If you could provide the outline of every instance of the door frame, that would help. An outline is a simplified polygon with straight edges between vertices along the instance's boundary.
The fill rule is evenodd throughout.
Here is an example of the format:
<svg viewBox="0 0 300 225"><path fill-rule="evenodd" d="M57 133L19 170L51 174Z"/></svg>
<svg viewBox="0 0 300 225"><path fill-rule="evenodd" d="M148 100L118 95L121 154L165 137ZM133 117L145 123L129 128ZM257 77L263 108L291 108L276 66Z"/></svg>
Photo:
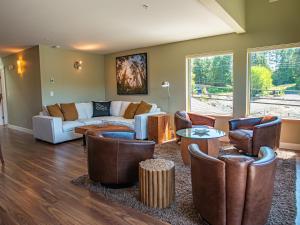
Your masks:
<svg viewBox="0 0 300 225"><path fill-rule="evenodd" d="M8 119L7 104L6 85L5 74L4 67L2 66L0 66L0 75L1 83L2 97L3 113L3 117L4 117L2 121L0 117L0 125L7 125L8 123Z"/></svg>

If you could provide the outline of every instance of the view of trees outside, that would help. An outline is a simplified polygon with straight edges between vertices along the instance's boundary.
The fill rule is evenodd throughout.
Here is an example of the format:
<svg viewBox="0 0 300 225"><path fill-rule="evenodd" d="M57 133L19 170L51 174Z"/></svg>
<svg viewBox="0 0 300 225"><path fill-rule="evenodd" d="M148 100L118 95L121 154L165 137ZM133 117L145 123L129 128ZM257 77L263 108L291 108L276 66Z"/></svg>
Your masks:
<svg viewBox="0 0 300 225"><path fill-rule="evenodd" d="M254 52L250 53L251 82L250 103L250 114L256 116L260 116L269 114L292 118L300 118L300 48L288 48L284 49Z"/></svg>
<svg viewBox="0 0 300 225"><path fill-rule="evenodd" d="M250 114L254 116L273 115L277 115L286 118L300 118L300 48L286 48L284 49L252 52L249 54L250 60ZM191 80L192 84L191 111L198 112L205 114L232 114L233 102L233 58L231 53L226 55L221 55L205 57L200 57L191 59Z"/></svg>
<svg viewBox="0 0 300 225"><path fill-rule="evenodd" d="M231 53L226 55L221 55L205 57L200 57L191 59L191 78L192 86L191 107L191 111L195 112L199 112L205 114L222 114L220 115L232 114L233 102L233 57Z"/></svg>

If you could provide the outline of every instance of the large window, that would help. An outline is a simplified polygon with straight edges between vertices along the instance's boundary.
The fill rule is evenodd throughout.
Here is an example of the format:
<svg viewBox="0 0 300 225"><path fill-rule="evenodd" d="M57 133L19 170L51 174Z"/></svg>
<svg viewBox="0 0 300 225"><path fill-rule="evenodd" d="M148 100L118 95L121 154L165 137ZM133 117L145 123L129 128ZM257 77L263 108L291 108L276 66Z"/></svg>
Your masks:
<svg viewBox="0 0 300 225"><path fill-rule="evenodd" d="M250 72L249 70L250 78L250 114L254 116L261 116L269 114L276 115L286 118L300 118L300 48L287 48L283 49L249 52L250 66Z"/></svg>
<svg viewBox="0 0 300 225"><path fill-rule="evenodd" d="M202 114L221 115L231 115L233 110L233 74L232 70L233 66L233 54L225 54L223 55L218 55L201 57L197 57L189 58L188 62L189 64L189 95L190 111L194 112L198 112Z"/></svg>

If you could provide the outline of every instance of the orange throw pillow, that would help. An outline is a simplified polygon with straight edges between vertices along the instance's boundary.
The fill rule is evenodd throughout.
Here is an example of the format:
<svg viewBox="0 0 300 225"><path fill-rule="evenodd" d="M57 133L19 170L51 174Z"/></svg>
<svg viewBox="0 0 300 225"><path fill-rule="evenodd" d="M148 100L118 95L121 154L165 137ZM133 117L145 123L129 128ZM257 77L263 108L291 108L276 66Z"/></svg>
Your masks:
<svg viewBox="0 0 300 225"><path fill-rule="evenodd" d="M263 117L261 121L261 123L267 123L272 121L275 120L275 117L270 115L267 115Z"/></svg>
<svg viewBox="0 0 300 225"><path fill-rule="evenodd" d="M50 116L55 117L61 117L64 122L64 116L58 104L54 104L56 105L50 105L46 106L48 112Z"/></svg>
<svg viewBox="0 0 300 225"><path fill-rule="evenodd" d="M76 108L75 103L63 103L65 104L60 104L61 110L63 114L65 121L73 121L78 119L78 113Z"/></svg>
<svg viewBox="0 0 300 225"><path fill-rule="evenodd" d="M133 119L138 107L141 104L139 103L130 103L126 110L124 114L124 118L127 119Z"/></svg>
<svg viewBox="0 0 300 225"><path fill-rule="evenodd" d="M146 113L150 112L150 111L152 107L152 105L146 102L142 101L141 102L138 107L135 113L135 115L143 114Z"/></svg>

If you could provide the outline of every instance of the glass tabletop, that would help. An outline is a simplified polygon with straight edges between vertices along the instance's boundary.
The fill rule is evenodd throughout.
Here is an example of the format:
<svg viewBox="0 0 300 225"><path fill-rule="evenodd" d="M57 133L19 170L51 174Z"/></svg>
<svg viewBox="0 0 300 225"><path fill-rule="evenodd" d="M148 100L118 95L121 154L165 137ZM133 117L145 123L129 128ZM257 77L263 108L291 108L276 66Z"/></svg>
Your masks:
<svg viewBox="0 0 300 225"><path fill-rule="evenodd" d="M226 135L226 133L220 130L219 130L212 128L208 128L205 127L201 128L191 128L179 130L175 133L179 136L187 138L196 139L203 139L218 138L222 137Z"/></svg>

